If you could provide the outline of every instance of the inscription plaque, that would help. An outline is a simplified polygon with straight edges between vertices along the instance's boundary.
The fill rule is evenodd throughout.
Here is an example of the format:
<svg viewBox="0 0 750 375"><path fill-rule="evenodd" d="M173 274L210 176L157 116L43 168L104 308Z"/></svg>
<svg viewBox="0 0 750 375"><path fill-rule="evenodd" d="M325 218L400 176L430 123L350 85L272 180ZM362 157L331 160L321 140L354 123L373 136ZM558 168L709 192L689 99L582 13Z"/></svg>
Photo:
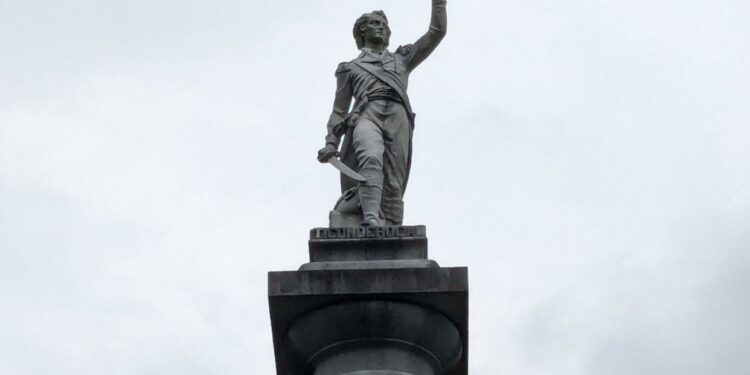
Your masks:
<svg viewBox="0 0 750 375"><path fill-rule="evenodd" d="M366 226L354 227L332 228L315 228L310 230L310 240L331 240L340 239L344 240L361 239L377 239L400 238L426 238L426 227L422 225L419 226Z"/></svg>

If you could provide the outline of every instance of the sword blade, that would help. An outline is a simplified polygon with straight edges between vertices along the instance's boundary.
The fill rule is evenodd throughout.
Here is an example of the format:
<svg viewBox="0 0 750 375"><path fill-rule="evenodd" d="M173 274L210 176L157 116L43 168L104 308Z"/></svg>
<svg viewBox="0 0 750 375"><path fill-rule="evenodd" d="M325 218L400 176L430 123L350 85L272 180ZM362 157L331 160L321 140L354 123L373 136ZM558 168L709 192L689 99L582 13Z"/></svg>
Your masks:
<svg viewBox="0 0 750 375"><path fill-rule="evenodd" d="M350 168L334 156L329 159L328 162L342 173L347 176L359 182L365 182L366 178L360 174Z"/></svg>

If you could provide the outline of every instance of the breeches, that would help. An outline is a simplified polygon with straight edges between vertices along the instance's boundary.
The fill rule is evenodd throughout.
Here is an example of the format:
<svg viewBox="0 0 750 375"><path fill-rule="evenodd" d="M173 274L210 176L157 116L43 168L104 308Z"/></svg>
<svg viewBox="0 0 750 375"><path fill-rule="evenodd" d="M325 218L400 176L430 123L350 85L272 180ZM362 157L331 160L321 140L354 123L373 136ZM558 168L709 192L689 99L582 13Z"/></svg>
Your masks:
<svg viewBox="0 0 750 375"><path fill-rule="evenodd" d="M353 144L358 166L358 172L368 180L360 185L360 201L365 219L376 218L381 225L400 225L403 221L403 198L408 171L408 161L411 132L411 125L405 109L401 104L384 100L375 100L368 105L361 115L353 131Z"/></svg>

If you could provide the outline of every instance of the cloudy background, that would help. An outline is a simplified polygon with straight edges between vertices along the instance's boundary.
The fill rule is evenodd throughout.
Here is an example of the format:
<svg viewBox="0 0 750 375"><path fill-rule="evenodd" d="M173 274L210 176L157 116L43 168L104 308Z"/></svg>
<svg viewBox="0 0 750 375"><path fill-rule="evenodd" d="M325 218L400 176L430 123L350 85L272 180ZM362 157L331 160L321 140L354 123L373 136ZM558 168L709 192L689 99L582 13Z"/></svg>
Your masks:
<svg viewBox="0 0 750 375"><path fill-rule="evenodd" d="M315 160L333 99L335 66L357 54L350 32L353 19L372 9L386 9L394 32L391 47L415 41L427 28L429 0L207 1L0 0L0 373L9 375L84 374L273 374L273 356L266 296L266 271L295 269L306 260L307 229L326 224L327 213L338 195L337 173ZM431 257L446 265L469 265L471 289L471 373L521 375L746 374L750 365L750 7L745 0L450 0L448 36L432 57L412 75L410 91L418 118L412 176L406 198L406 223L428 225Z"/></svg>

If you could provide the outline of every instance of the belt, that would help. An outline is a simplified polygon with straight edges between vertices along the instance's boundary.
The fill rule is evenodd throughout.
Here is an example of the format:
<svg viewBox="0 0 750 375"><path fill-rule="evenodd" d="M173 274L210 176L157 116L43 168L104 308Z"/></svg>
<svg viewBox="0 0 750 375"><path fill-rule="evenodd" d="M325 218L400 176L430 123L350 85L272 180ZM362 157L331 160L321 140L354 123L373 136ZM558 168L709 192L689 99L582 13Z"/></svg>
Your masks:
<svg viewBox="0 0 750 375"><path fill-rule="evenodd" d="M371 101L376 100L385 100L394 102L404 104L403 100L399 94L396 91L389 87L379 87L365 93L358 101L355 107L341 122L334 126L334 133L338 136L343 135L348 127L355 127L361 114L366 108L367 104Z"/></svg>
<svg viewBox="0 0 750 375"><path fill-rule="evenodd" d="M384 100L391 101L403 104L403 101L399 94L394 91L393 89L389 88L380 88L369 92L366 96L366 101L379 100Z"/></svg>

